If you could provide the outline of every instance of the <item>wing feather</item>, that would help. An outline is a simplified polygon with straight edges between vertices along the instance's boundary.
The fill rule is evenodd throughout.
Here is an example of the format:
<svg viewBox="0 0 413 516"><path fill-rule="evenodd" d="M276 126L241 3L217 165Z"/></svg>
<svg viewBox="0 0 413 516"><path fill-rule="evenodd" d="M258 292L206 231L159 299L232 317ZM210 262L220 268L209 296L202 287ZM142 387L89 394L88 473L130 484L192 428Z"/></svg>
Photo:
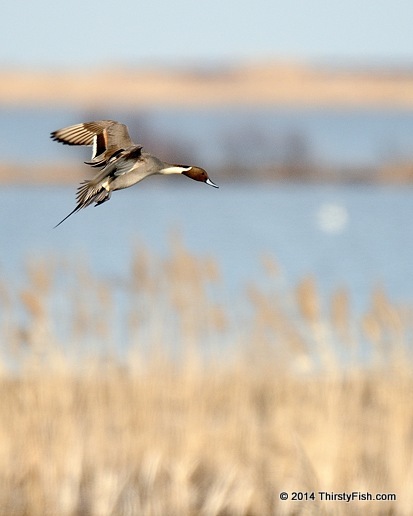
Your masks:
<svg viewBox="0 0 413 516"><path fill-rule="evenodd" d="M130 137L127 126L118 122L111 120L102 120L82 123L57 130L51 133L51 138L56 141L69 145L78 145L93 146L92 160L86 163L93 166L102 166L116 153L120 150L124 150L133 145L134 145Z"/></svg>

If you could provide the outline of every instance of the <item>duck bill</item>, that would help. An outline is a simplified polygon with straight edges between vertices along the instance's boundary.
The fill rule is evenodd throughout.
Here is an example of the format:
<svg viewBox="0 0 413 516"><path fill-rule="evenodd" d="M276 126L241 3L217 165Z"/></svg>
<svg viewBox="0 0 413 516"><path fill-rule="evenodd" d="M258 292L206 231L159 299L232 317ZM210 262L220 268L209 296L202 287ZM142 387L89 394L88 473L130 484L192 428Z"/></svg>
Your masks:
<svg viewBox="0 0 413 516"><path fill-rule="evenodd" d="M206 179L205 183L215 188L219 188L218 185L217 185L214 183L208 178L209 179Z"/></svg>

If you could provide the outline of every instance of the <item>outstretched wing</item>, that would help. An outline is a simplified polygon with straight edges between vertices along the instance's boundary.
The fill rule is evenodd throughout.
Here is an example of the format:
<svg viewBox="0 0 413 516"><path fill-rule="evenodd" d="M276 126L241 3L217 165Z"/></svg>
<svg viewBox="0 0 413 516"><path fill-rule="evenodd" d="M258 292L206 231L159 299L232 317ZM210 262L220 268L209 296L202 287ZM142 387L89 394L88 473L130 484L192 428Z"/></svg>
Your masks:
<svg viewBox="0 0 413 516"><path fill-rule="evenodd" d="M51 133L51 138L64 144L93 146L92 159L87 164L94 166L103 166L116 153L133 145L133 143L129 135L127 126L118 122L110 120L104 120L100 121L86 122L60 129Z"/></svg>

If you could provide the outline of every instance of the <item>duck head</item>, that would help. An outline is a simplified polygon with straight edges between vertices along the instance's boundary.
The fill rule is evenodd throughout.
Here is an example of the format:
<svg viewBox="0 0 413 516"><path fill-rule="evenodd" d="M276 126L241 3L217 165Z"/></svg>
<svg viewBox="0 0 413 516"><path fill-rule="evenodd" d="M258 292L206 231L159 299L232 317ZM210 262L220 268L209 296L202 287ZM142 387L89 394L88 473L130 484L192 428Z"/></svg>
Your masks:
<svg viewBox="0 0 413 516"><path fill-rule="evenodd" d="M207 184L216 188L220 188L216 184L211 181L206 171L202 168L194 166L189 166L191 167L183 167L182 174L183 174L192 179L198 181L203 182Z"/></svg>

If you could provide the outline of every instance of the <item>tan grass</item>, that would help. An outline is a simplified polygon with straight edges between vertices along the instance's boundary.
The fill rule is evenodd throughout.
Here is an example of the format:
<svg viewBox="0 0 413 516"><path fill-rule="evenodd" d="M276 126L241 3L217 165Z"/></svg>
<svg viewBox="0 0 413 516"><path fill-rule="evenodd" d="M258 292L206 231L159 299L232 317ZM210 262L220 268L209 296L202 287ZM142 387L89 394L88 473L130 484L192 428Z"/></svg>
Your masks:
<svg viewBox="0 0 413 516"><path fill-rule="evenodd" d="M219 295L222 283L218 266L213 259L194 256L176 238L166 259L157 258L141 246L133 254L130 278L123 284L102 284L84 263L73 268L57 261L29 264L25 291L18 293L5 280L1 285L0 301L14 324L2 320L1 332L5 350L0 379L0 515L236 515L297 514L410 514L413 501L413 434L413 377L408 348L411 343L410 310L391 304L381 289L372 294L371 309L359 325L351 315L349 295L342 290L332 297L329 313L324 313L315 278L307 278L293 290L283 287L280 266L267 255L263 261L268 277L265 287L249 286L250 318L237 316L237 307L220 304ZM321 501L318 491L396 493L397 501ZM119 288L124 296L123 348L115 349L116 319L110 315L116 307ZM292 501L291 492L315 493L316 501ZM290 494L289 501L280 501L279 494L284 490ZM58 296L65 296L65 305L56 310ZM366 357L362 365L360 358L364 349Z"/></svg>

